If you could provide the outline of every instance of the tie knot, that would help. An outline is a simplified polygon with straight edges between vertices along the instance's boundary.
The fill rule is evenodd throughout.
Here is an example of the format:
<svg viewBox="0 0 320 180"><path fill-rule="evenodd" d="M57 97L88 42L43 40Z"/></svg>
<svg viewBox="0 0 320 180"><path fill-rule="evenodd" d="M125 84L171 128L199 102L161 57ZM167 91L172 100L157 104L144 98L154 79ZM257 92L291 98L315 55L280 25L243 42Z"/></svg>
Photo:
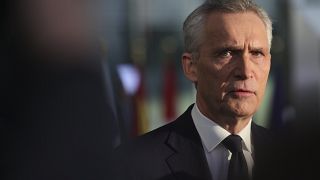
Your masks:
<svg viewBox="0 0 320 180"><path fill-rule="evenodd" d="M231 153L242 152L242 138L240 136L236 135L230 135L222 141L222 143L227 149L231 151Z"/></svg>

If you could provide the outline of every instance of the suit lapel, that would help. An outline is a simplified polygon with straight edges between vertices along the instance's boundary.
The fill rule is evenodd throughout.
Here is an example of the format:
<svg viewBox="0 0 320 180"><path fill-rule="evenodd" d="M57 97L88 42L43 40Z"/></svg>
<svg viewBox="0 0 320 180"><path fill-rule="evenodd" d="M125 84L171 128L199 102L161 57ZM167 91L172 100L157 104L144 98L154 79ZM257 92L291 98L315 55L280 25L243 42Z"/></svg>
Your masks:
<svg viewBox="0 0 320 180"><path fill-rule="evenodd" d="M165 143L168 148L173 152L167 157L166 162L172 173L174 177L178 180L212 180L211 174L207 162L201 141L200 137L193 122L191 115L191 111L193 106L190 106L187 111L180 116L172 125L167 139ZM264 156L262 152L266 152L266 146L272 142L272 137L269 131L259 126L254 123L252 123L251 131L252 135L252 141L254 148L254 153L253 157L255 162L255 164L260 161L260 156Z"/></svg>
<svg viewBox="0 0 320 180"><path fill-rule="evenodd" d="M173 126L167 139L166 144L173 152L166 160L166 161L174 176L178 180L211 180L211 176L206 159L203 149L200 137L194 125L191 115L191 110L193 106L190 106L187 111L178 118Z"/></svg>
<svg viewBox="0 0 320 180"><path fill-rule="evenodd" d="M257 125L254 123L252 123L251 131L252 135L252 139L254 148L254 160L256 161L257 157L259 159L260 156L263 156L263 154L266 150L266 149L272 142L272 134L266 129Z"/></svg>
<svg viewBox="0 0 320 180"><path fill-rule="evenodd" d="M271 152L269 148L271 147L273 141L273 137L272 133L264 128L252 123L252 131L251 129L252 135L252 141L254 148L254 152L253 156L254 160L253 175L253 179L259 179L264 176L265 172L266 166L265 167L266 158L271 157L269 153Z"/></svg>

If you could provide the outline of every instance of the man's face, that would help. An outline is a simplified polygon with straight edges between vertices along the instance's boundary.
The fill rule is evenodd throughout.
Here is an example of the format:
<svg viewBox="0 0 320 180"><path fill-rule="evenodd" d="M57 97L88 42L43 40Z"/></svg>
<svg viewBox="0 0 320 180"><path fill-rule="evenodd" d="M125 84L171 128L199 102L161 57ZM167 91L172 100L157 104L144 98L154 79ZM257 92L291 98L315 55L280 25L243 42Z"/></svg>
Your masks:
<svg viewBox="0 0 320 180"><path fill-rule="evenodd" d="M265 25L259 17L252 12L245 12L243 13L214 13L210 14L204 28L204 37L199 52L199 59L194 59L190 54L185 53L183 57L184 69L186 76L191 80L197 84L197 103L201 111L207 116L212 119L225 117L226 116L240 118L251 118L256 111L263 98L270 68L270 63L271 56L269 52L269 47Z"/></svg>

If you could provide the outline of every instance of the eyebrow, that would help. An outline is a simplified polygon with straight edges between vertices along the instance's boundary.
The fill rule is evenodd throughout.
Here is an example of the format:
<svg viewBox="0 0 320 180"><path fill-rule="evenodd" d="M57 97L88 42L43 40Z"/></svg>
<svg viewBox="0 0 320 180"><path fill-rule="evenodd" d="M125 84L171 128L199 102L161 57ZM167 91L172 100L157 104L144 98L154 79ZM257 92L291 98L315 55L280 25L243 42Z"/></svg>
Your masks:
<svg viewBox="0 0 320 180"><path fill-rule="evenodd" d="M223 44L217 49L236 49L234 50L238 49L242 49L242 46L230 44Z"/></svg>
<svg viewBox="0 0 320 180"><path fill-rule="evenodd" d="M264 49L260 47L253 47L248 50L252 51L264 51Z"/></svg>
<svg viewBox="0 0 320 180"><path fill-rule="evenodd" d="M234 45L229 45L225 44L227 45L223 45L219 47L215 48L215 50L213 51L218 52L226 50L236 51L240 51L244 48L243 47Z"/></svg>
<svg viewBox="0 0 320 180"><path fill-rule="evenodd" d="M231 50L238 51L243 49L243 46L234 45L228 44L225 44L221 45L222 46L216 48L215 50L218 51L227 50ZM262 47L249 47L249 51L264 51L264 48Z"/></svg>

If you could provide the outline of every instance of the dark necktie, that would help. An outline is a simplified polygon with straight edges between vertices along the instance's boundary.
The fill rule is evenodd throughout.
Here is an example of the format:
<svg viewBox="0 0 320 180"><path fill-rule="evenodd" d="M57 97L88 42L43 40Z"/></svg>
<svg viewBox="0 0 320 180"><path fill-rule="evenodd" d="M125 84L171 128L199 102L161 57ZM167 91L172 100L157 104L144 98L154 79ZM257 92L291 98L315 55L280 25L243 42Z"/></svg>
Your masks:
<svg viewBox="0 0 320 180"><path fill-rule="evenodd" d="M222 143L232 154L231 159L229 164L228 175L228 180L247 180L249 179L248 170L247 164L243 153L242 146L242 139L240 136L236 135L230 135L222 141Z"/></svg>

